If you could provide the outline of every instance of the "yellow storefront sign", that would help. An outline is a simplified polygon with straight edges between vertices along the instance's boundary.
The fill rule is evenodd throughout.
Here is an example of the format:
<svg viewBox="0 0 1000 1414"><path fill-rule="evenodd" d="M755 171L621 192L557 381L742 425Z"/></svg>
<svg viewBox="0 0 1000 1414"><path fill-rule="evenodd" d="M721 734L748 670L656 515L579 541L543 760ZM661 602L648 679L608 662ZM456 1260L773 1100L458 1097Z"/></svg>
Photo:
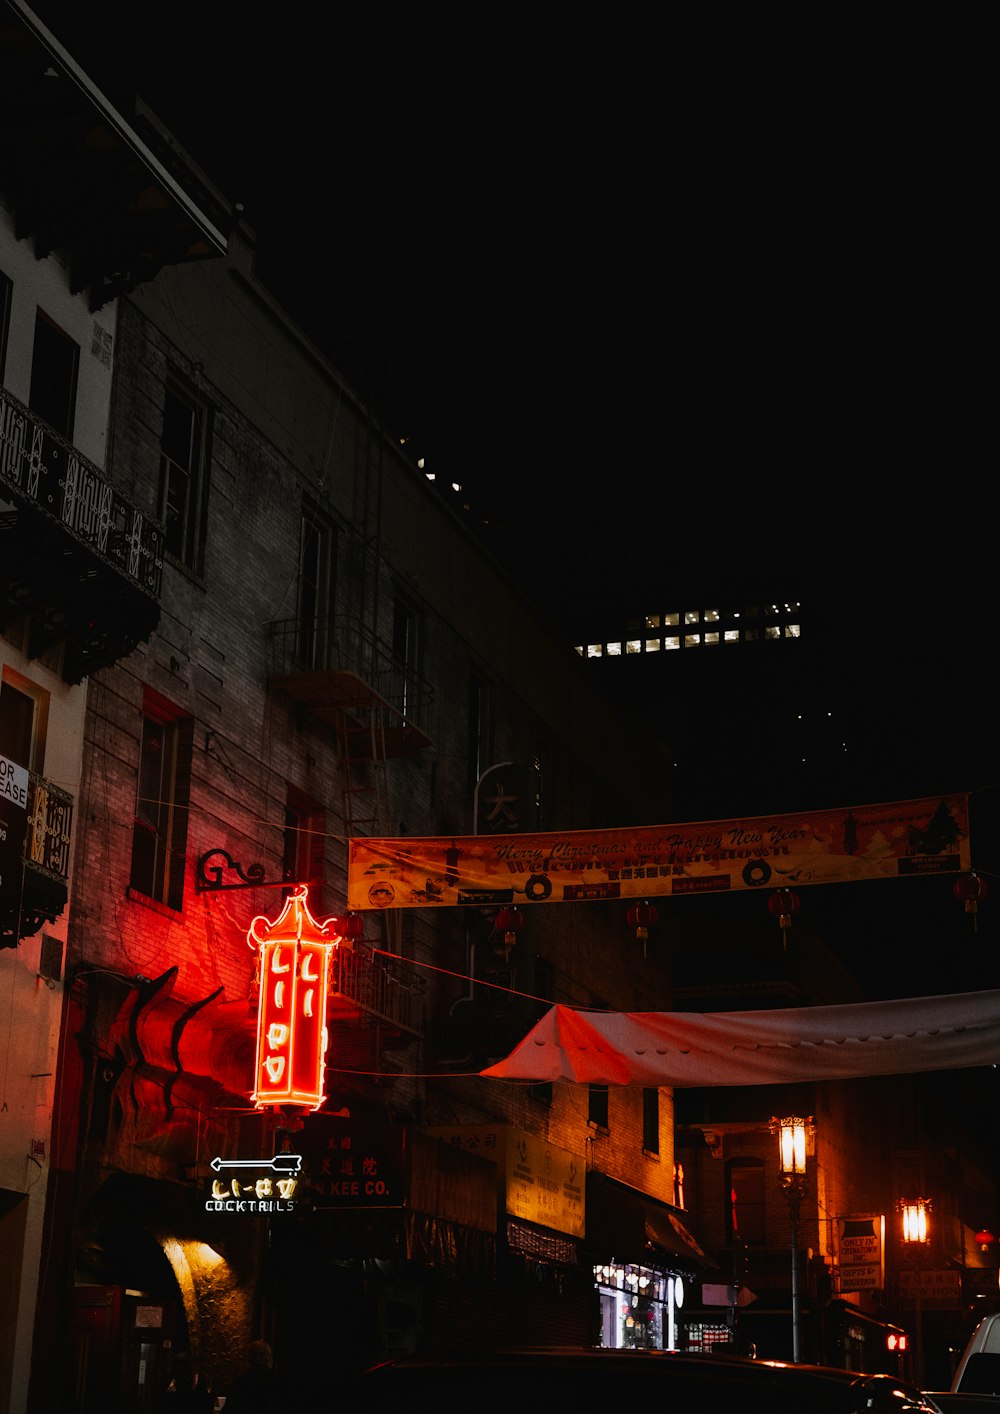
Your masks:
<svg viewBox="0 0 1000 1414"><path fill-rule="evenodd" d="M578 1237L585 1235L585 1157L565 1150L512 1126L500 1124L484 1126L438 1126L428 1129L427 1133L483 1157L490 1158L496 1163L505 1210L508 1215Z"/></svg>

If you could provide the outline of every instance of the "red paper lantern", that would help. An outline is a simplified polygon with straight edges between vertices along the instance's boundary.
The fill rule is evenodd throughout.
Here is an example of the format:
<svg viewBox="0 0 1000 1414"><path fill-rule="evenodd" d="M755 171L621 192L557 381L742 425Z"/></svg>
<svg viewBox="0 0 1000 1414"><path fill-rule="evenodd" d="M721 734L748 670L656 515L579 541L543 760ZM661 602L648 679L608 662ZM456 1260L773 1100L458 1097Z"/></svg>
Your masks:
<svg viewBox="0 0 1000 1414"><path fill-rule="evenodd" d="M783 940L783 946L787 948L787 931L791 925L793 915L798 911L800 902L798 895L787 889L774 890L768 900L768 908L772 915L778 918Z"/></svg>
<svg viewBox="0 0 1000 1414"><path fill-rule="evenodd" d="M987 1252L989 1248L996 1240L993 1234L989 1230L984 1228L979 1231L975 1234L975 1240L980 1247L982 1252Z"/></svg>
<svg viewBox="0 0 1000 1414"><path fill-rule="evenodd" d="M524 915L522 910L511 906L505 906L498 910L495 919L495 927L498 932L503 932L505 947L508 949L515 945L517 938L517 932L524 924Z"/></svg>
<svg viewBox="0 0 1000 1414"><path fill-rule="evenodd" d="M627 914L627 920L629 924L635 930L636 938L644 940L648 938L650 927L656 924L658 920L658 910L647 901L643 901L630 907Z"/></svg>
<svg viewBox="0 0 1000 1414"><path fill-rule="evenodd" d="M335 928L345 942L351 945L364 935L364 921L362 917L354 912L338 917L335 921Z"/></svg>
<svg viewBox="0 0 1000 1414"><path fill-rule="evenodd" d="M956 898L964 904L965 912L972 916L973 930L977 932L977 920L978 902L986 897L988 890L986 881L973 872L967 875L961 875L954 882L953 891Z"/></svg>
<svg viewBox="0 0 1000 1414"><path fill-rule="evenodd" d="M952 889L956 898L965 903L967 911L974 911L975 904L980 900L986 897L988 890L987 882L974 872L967 875L963 875L956 879Z"/></svg>

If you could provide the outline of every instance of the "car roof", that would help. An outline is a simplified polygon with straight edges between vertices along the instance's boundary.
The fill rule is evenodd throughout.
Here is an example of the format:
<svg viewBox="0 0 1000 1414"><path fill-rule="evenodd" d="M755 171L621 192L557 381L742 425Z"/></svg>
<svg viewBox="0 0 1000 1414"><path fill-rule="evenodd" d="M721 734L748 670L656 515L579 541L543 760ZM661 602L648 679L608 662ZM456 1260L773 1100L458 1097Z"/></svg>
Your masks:
<svg viewBox="0 0 1000 1414"><path fill-rule="evenodd" d="M766 1408L776 1414L853 1414L854 1410L935 1409L933 1402L922 1403L916 1387L887 1374L869 1374L832 1367L688 1352L640 1351L554 1346L527 1346L490 1350L453 1349L403 1356L382 1362L361 1376L362 1394L369 1409L382 1409L370 1401L383 1395L391 1402L409 1398L469 1400L483 1408L483 1399L495 1401L498 1408L529 1390L572 1403L581 1398L595 1402L637 1394L668 1398L675 1408L685 1408L684 1399L697 1399L702 1410L750 1409L747 1399L766 1399ZM659 1381L655 1389L645 1383L649 1378ZM911 1400L900 1396L905 1389Z"/></svg>

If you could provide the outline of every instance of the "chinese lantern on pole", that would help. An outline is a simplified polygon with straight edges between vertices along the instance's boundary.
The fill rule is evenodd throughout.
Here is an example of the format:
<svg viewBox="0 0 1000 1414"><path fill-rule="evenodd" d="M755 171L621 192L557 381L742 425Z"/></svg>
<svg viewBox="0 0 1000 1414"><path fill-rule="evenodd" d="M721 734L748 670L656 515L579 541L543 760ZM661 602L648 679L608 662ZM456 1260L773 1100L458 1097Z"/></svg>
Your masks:
<svg viewBox="0 0 1000 1414"><path fill-rule="evenodd" d="M971 915L974 932L978 932L977 920L978 902L986 897L988 890L986 881L974 872L956 878L953 888L954 896L964 903L965 912Z"/></svg>
<svg viewBox="0 0 1000 1414"><path fill-rule="evenodd" d="M647 901L643 900L629 908L627 915L628 925L635 930L635 936L643 942L643 953L645 958L647 954L647 946L649 930L658 920L658 910Z"/></svg>
<svg viewBox="0 0 1000 1414"><path fill-rule="evenodd" d="M497 932L502 932L504 936L504 961L508 961L510 949L517 943L517 932L524 924L524 915L522 910L512 906L504 906L498 910L494 921L494 925Z"/></svg>
<svg viewBox="0 0 1000 1414"><path fill-rule="evenodd" d="M772 915L778 918L782 934L783 949L787 950L787 932L791 925L793 915L798 911L800 901L798 895L789 890L780 889L774 891L768 899L768 908Z"/></svg>

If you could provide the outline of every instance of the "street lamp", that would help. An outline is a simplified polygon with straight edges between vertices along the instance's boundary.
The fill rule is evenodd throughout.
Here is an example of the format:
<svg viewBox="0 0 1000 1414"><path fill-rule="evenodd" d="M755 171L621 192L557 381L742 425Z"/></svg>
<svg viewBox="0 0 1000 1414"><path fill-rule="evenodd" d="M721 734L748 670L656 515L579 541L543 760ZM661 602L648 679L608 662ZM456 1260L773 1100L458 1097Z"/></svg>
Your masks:
<svg viewBox="0 0 1000 1414"><path fill-rule="evenodd" d="M812 1130L812 1119L790 1116L782 1118L773 1117L770 1122L771 1132L778 1134L780 1182L788 1200L791 1225L791 1291L793 1362L800 1361L800 1311L798 1269L798 1234L801 1199L806 1187L806 1135Z"/></svg>
<svg viewBox="0 0 1000 1414"><path fill-rule="evenodd" d="M929 1216L932 1205L929 1199L919 1196L901 1198L898 1202L898 1209L901 1215L902 1241L905 1249L918 1251L930 1244L930 1229ZM915 1317L916 1321L915 1358L917 1379L923 1380L923 1342L922 1297L919 1285L919 1268L916 1274L915 1298Z"/></svg>
<svg viewBox="0 0 1000 1414"><path fill-rule="evenodd" d="M928 1244L930 1239L929 1226L930 1201L921 1197L900 1199L899 1206L902 1217L902 1239L905 1244Z"/></svg>

